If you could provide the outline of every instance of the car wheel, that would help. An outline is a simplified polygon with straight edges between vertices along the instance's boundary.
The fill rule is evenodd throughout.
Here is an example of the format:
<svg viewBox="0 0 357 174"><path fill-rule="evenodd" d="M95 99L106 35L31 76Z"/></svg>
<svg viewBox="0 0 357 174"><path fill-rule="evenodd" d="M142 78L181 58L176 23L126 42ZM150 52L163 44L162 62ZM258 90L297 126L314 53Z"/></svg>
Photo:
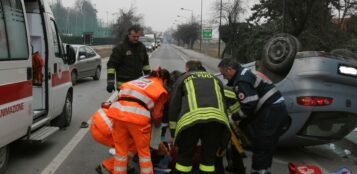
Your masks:
<svg viewBox="0 0 357 174"><path fill-rule="evenodd" d="M297 38L289 34L285 33L281 33L276 35L269 39L267 43L265 45L263 51L263 63L262 65L264 66L275 73L284 74L288 72L291 68L295 58L297 52L299 51L300 47L300 43Z"/></svg>
<svg viewBox="0 0 357 174"><path fill-rule="evenodd" d="M67 98L66 96L65 102L62 113L56 118L55 119L51 121L51 125L62 128L68 127L70 125L72 117L72 95L69 93L67 93Z"/></svg>
<svg viewBox="0 0 357 174"><path fill-rule="evenodd" d="M101 75L101 68L99 67L98 66L95 72L95 75L93 77L94 80L99 80Z"/></svg>
<svg viewBox="0 0 357 174"><path fill-rule="evenodd" d="M5 146L0 148L0 174L4 174L6 170L8 164L9 158L10 149L9 149L8 145Z"/></svg>
<svg viewBox="0 0 357 174"><path fill-rule="evenodd" d="M73 86L76 85L78 78L77 80L78 75L77 77L77 73L74 69L74 72L73 70L71 74L72 84Z"/></svg>

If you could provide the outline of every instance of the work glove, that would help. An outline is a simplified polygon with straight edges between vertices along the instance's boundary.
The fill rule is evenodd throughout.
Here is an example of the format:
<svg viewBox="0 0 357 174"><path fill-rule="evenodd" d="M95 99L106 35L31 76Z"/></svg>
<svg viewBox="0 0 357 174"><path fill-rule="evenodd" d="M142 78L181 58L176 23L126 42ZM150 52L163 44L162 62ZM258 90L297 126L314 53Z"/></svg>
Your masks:
<svg viewBox="0 0 357 174"><path fill-rule="evenodd" d="M115 90L115 86L114 82L107 82L107 88L106 88L109 93L113 92Z"/></svg>

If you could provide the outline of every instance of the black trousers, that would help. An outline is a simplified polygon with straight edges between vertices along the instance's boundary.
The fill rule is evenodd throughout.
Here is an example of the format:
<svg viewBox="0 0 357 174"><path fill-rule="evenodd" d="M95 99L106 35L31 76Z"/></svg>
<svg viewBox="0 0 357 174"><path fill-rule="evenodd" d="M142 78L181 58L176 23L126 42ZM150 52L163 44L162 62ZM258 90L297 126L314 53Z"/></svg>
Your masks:
<svg viewBox="0 0 357 174"><path fill-rule="evenodd" d="M222 124L214 122L210 122L208 123L203 123L197 124L181 132L178 140L176 140L176 145L178 148L177 164L184 166L192 166L192 161L198 141L201 140L200 164L200 173L215 173L213 172L203 171L201 166L209 166L213 167L215 164L216 154L221 145L221 138L226 128ZM176 166L176 173L192 173L190 172L184 172L177 170L178 168Z"/></svg>
<svg viewBox="0 0 357 174"><path fill-rule="evenodd" d="M226 155L228 163L227 170L232 173L237 174L246 174L245 167L243 162L243 158L239 153L237 149L235 148L233 144L231 144L227 149ZM216 173L219 174L221 173Z"/></svg>
<svg viewBox="0 0 357 174"><path fill-rule="evenodd" d="M258 174L262 173L266 174L270 174L270 170L272 163L273 155L275 151L279 138L282 132L283 127L288 123L289 116L284 103L280 103L276 104L273 104L269 106L263 107L258 113L256 118L253 122L252 127L252 150L253 154L252 169L252 174Z"/></svg>

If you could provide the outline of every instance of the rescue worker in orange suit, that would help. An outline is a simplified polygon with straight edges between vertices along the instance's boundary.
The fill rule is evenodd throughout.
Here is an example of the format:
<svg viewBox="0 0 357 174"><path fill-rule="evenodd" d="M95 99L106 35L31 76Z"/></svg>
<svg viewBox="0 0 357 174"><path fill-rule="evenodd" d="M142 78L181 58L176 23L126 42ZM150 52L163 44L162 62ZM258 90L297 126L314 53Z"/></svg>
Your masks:
<svg viewBox="0 0 357 174"><path fill-rule="evenodd" d="M118 91L120 89L120 85L126 82L137 79L143 75L143 72L146 76L150 72L150 68L148 58L148 56L145 45L139 41L140 33L140 26L133 26L128 29L128 34L124 41L114 47L111 55L107 64L107 91L111 92L115 90L115 80Z"/></svg>
<svg viewBox="0 0 357 174"><path fill-rule="evenodd" d="M43 59L38 51L36 51L32 56L33 79L33 85L41 86L42 84L42 78L43 74L42 73L42 69L44 65Z"/></svg>
<svg viewBox="0 0 357 174"><path fill-rule="evenodd" d="M168 99L168 93L163 84L170 79L170 73L165 69L159 69L150 73L148 77L139 78L139 79L127 82L121 85L119 94L118 95L118 101L112 104L108 112L108 116L113 119L113 131L112 133L116 152L114 164L114 174L127 174L127 169L129 145L128 140L133 139L138 152L140 171L141 174L153 174L153 168L150 153L150 142L151 126L150 122L153 121L156 125L160 125L160 119L162 118L164 106Z"/></svg>
<svg viewBox="0 0 357 174"><path fill-rule="evenodd" d="M289 121L288 113L284 102L284 98L280 92L270 80L258 73L255 73L248 69L243 67L233 59L224 59L219 63L218 67L224 78L228 80L228 86L232 86L235 93L240 104L240 110L231 117L234 121L239 120L246 121L250 131L245 133L250 134L253 151L252 167L251 174L270 174L273 156L277 144L280 136Z"/></svg>
<svg viewBox="0 0 357 174"><path fill-rule="evenodd" d="M107 116L108 110L109 109L101 108L95 112L91 118L90 132L93 138L98 142L106 146L110 147L114 147L114 143L112 135L113 125L112 127L113 121L113 120ZM113 173L114 167L114 157L110 157L110 158L103 160L100 166L97 166L96 171L100 174L104 174L106 169L109 173ZM128 142L129 144L128 161L132 160L132 159L136 153L136 148L133 140L131 139L130 138Z"/></svg>
<svg viewBox="0 0 357 174"><path fill-rule="evenodd" d="M178 153L175 168L175 173L191 173L193 168L192 161L198 141L201 140L201 146L199 170L201 174L215 173L215 165L216 153L227 146L231 134L230 133L229 125L224 98L223 86L220 80L212 74L206 72L200 61L191 60L186 63L186 73L179 78L175 84L172 94L170 97L169 113L170 121L170 128L175 137L175 145Z"/></svg>

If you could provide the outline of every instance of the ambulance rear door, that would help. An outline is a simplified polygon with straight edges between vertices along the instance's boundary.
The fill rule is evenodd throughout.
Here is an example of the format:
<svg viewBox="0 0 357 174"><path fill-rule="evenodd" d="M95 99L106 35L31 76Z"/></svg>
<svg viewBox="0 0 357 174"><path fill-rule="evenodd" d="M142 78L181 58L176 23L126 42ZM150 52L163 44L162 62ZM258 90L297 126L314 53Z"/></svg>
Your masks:
<svg viewBox="0 0 357 174"><path fill-rule="evenodd" d="M0 0L0 147L1 147L25 135L32 122L33 117L32 108L32 65L26 20L26 16L24 11L23 1L16 1Z"/></svg>

